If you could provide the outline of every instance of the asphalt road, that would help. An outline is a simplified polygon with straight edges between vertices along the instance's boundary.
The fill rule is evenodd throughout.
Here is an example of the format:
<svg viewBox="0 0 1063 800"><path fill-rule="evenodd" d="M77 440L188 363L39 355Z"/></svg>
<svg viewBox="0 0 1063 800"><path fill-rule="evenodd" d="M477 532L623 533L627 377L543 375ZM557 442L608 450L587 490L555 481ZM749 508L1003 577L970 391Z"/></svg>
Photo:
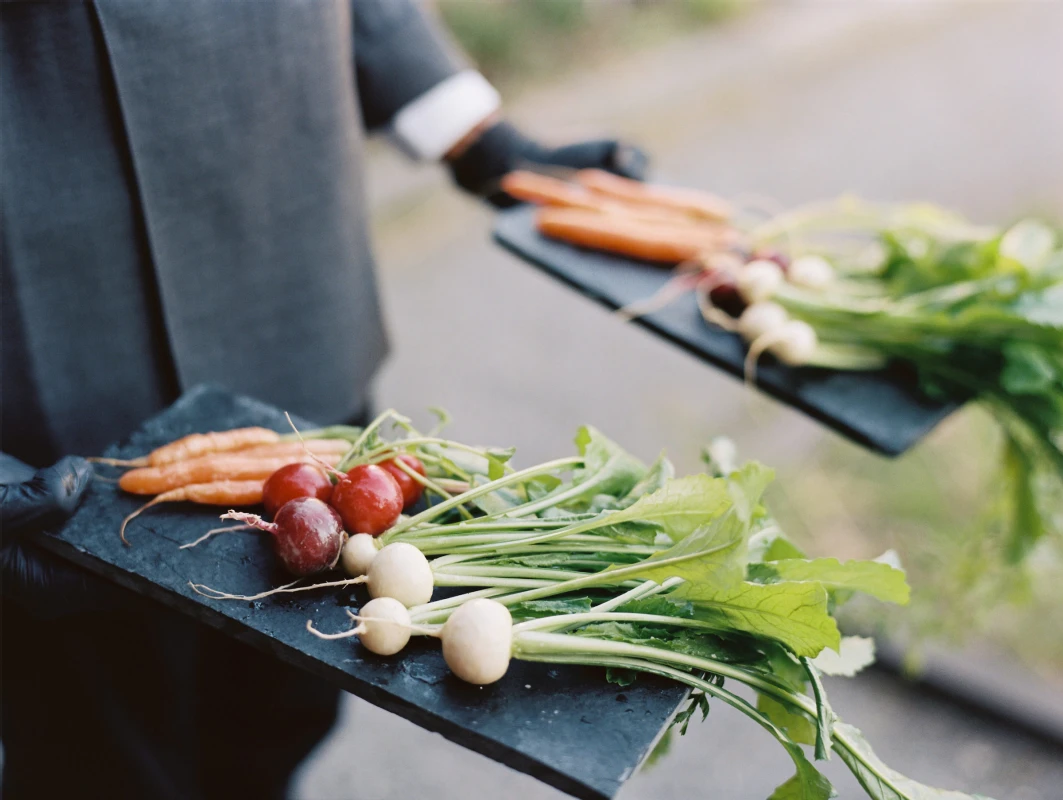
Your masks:
<svg viewBox="0 0 1063 800"><path fill-rule="evenodd" d="M786 205L852 191L879 199L928 199L962 209L977 219L997 221L1036 211L1063 218L1063 2L837 2L770 5L734 23L581 75L523 97L510 112L529 129L563 139L610 130L645 144L654 153L660 174L733 196L754 191ZM740 384L614 318L498 250L488 240L490 216L476 205L455 199L442 175L413 169L382 153L372 173L384 291L395 352L378 387L378 402L412 412L438 404L455 414L454 434L472 440L516 445L523 463L568 452L576 425L590 421L648 459L664 447L683 470L696 468L698 447L715 433L732 435L743 454L792 468L829 434L800 415L745 392ZM1063 751L916 691L886 674L874 673L852 681L833 680L829 688L836 711L863 729L886 762L924 782L1016 800L1057 800L1063 791ZM545 800L559 793L356 700L345 701L343 722L304 767L293 793L302 800L401 798ZM784 754L759 728L719 706L659 766L634 778L621 795L624 800L705 797L759 800L790 774ZM845 798L863 796L836 760L826 770Z"/></svg>

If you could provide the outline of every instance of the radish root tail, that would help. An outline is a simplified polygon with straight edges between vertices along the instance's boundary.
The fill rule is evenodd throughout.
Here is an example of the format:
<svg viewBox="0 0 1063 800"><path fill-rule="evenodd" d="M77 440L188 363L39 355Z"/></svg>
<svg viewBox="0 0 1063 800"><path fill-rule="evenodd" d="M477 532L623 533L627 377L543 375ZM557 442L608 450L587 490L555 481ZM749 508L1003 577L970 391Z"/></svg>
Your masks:
<svg viewBox="0 0 1063 800"><path fill-rule="evenodd" d="M215 600L232 600L255 601L276 594L309 591L323 588L342 587L365 583L367 579L364 575L360 577L338 581L313 584L305 586L296 586L303 578L298 579L282 586L253 595L238 595L226 593L201 584L189 582L189 586L198 594Z"/></svg>
<svg viewBox="0 0 1063 800"><path fill-rule="evenodd" d="M727 314L716 307L711 298L711 292L729 278L717 272L706 275L700 279L695 288L695 293L699 309L705 320L729 332L737 331L737 326L734 320Z"/></svg>
<svg viewBox="0 0 1063 800"><path fill-rule="evenodd" d="M314 627L312 621L308 620L306 625L307 630L319 638L333 640L347 638L360 635L366 631L366 622L372 620L379 623L396 625L417 634L436 638L440 637L441 626L431 628L414 624L404 624L396 620L373 617L363 617L355 614L346 608L346 613L351 620L357 624L349 630L331 634L323 633Z"/></svg>
<svg viewBox="0 0 1063 800"><path fill-rule="evenodd" d="M348 638L360 635L365 632L366 628L364 625L360 624L346 631L332 634L323 633L313 626L312 620L307 620L306 627L308 631L320 639L333 640Z"/></svg>
<svg viewBox="0 0 1063 800"><path fill-rule="evenodd" d="M768 348L782 339L779 330L773 330L763 334L751 342L744 364L744 379L746 384L750 386L754 383L756 375L756 366L759 359Z"/></svg>
<svg viewBox="0 0 1063 800"><path fill-rule="evenodd" d="M211 537L220 533L254 529L254 526L243 524L238 525L216 528L210 530L194 541L180 546L179 549L188 549L196 546Z"/></svg>
<svg viewBox="0 0 1063 800"><path fill-rule="evenodd" d="M230 510L219 517L223 520L234 520L243 523L243 525L272 533L276 533L277 527L275 523L268 522L258 515L246 512L238 512L234 510Z"/></svg>
<svg viewBox="0 0 1063 800"><path fill-rule="evenodd" d="M700 278L698 273L681 272L668 281L649 298L626 305L616 310L614 314L626 322L661 310L698 285Z"/></svg>
<svg viewBox="0 0 1063 800"><path fill-rule="evenodd" d="M120 527L120 537L124 545L131 546L125 534L128 523L151 507L169 500L163 494L159 496L148 502L125 517Z"/></svg>

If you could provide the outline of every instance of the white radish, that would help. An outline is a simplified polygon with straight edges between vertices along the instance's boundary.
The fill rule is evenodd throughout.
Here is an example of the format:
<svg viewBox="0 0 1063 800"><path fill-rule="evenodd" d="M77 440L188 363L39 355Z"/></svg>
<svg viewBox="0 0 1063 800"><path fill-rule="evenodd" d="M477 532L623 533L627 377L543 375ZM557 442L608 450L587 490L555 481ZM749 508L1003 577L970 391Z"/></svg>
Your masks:
<svg viewBox="0 0 1063 800"><path fill-rule="evenodd" d="M834 281L835 273L830 263L820 256L814 255L806 255L793 260L786 274L787 279L795 285L814 290L824 289Z"/></svg>
<svg viewBox="0 0 1063 800"><path fill-rule="evenodd" d="M808 363L814 355L818 342L818 338L812 326L805 322L798 320L791 320L778 329L774 339L768 347L769 351L785 364L792 366L799 366Z"/></svg>
<svg viewBox="0 0 1063 800"><path fill-rule="evenodd" d="M453 673L462 680L477 685L484 685L499 681L507 671L511 656L512 642L512 619L509 610L498 602L485 598L478 598L466 602L453 613L445 623L440 634L444 659Z"/></svg>
<svg viewBox="0 0 1063 800"><path fill-rule="evenodd" d="M775 262L764 259L758 259L748 263L739 271L736 280L736 287L739 294L745 302L751 304L766 300L773 296L784 281L784 275L782 269Z"/></svg>
<svg viewBox="0 0 1063 800"><path fill-rule="evenodd" d="M411 636L411 620L408 612L401 602L389 597L380 597L369 601L360 609L358 629L362 629L357 634L362 645L375 654L386 656L396 654L405 647Z"/></svg>
<svg viewBox="0 0 1063 800"><path fill-rule="evenodd" d="M434 577L427 559L419 549L408 543L398 542L386 546L379 551L373 559L366 574L369 593L373 598L388 597L393 598L407 607L424 604L430 601L434 586Z"/></svg>
<svg viewBox="0 0 1063 800"><path fill-rule="evenodd" d="M750 305L746 308L738 319L737 328L741 336L747 341L754 341L763 335L783 326L790 319L786 310L778 304L770 301L762 301Z"/></svg>
<svg viewBox="0 0 1063 800"><path fill-rule="evenodd" d="M351 577L358 577L367 574L370 566L380 550L375 537L364 533L360 533L349 537L341 551L340 560L344 572Z"/></svg>

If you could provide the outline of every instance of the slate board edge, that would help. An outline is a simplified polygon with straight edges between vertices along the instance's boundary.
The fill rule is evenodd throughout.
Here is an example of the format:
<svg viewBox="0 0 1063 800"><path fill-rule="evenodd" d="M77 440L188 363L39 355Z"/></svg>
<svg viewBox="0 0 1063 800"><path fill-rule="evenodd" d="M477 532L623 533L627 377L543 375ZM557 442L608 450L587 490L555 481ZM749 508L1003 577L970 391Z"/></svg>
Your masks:
<svg viewBox="0 0 1063 800"><path fill-rule="evenodd" d="M276 656L280 659L384 710L397 715L428 731L439 734L458 745L527 775L580 800L612 800L630 777L636 773L668 729L689 695L689 690L678 701L635 765L605 786L595 787L481 734L477 731L424 711L420 706L307 655L301 651L189 597L156 584L147 578L122 570L73 543L47 534L31 535L34 542L53 553L97 575L233 637L239 641ZM105 454L110 456L136 438L147 424L195 402L201 394L219 390L215 385L200 385L186 392L160 414L146 421L125 441L108 448ZM232 395L239 403L250 406L263 405L258 401L242 395ZM312 427L310 423L295 417L295 423L301 427Z"/></svg>
<svg viewBox="0 0 1063 800"><path fill-rule="evenodd" d="M945 416L928 421L926 425L920 427L912 442L900 446L869 437L859 430L836 418L827 417L818 408L803 401L799 396L787 394L783 389L758 379L755 383L758 389L799 410L827 427L876 452L892 457L901 455L930 432ZM507 238L501 226L505 224L507 218L502 214L492 233L493 240L505 249L577 291L582 295L611 310L615 310L620 307L611 300L592 288L584 285L573 279L546 260L521 248L519 244ZM671 342L698 360L707 361L741 381L743 377L735 371L729 363L699 349L691 343L655 323L652 314L634 318L632 322Z"/></svg>
<svg viewBox="0 0 1063 800"><path fill-rule="evenodd" d="M356 680L341 670L332 668L266 635L190 599L158 587L150 581L123 572L68 543L46 535L34 537L34 541L59 556L181 613L186 614L245 643L268 651L291 665L310 673L388 712L395 713L420 727L536 779L580 800L612 800L630 776L636 773L665 733L685 700L681 701L630 773L621 777L610 794L604 794L597 789L551 768L515 750L505 747L469 728L463 728L439 717L424 713L417 704L408 702L366 682ZM470 740L475 740L475 746L470 746Z"/></svg>

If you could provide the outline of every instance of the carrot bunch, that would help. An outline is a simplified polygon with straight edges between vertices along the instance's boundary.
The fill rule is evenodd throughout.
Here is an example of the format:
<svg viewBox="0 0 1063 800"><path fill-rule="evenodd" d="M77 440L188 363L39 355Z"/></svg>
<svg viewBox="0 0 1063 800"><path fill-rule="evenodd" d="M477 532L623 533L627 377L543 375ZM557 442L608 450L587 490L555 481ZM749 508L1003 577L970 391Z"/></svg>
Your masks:
<svg viewBox="0 0 1063 800"><path fill-rule="evenodd" d="M151 506L166 502L188 502L229 508L256 505L262 503L264 482L281 467L295 463L326 463L333 466L339 463L350 446L350 441L340 438L308 439L304 441L287 441L274 431L257 426L224 431L189 435L158 448L142 458L129 461L97 459L100 463L131 468L120 477L118 484L122 490L136 495L155 496L152 500L128 516L121 526L121 538L126 545L125 529L129 521Z"/></svg>
<svg viewBox="0 0 1063 800"><path fill-rule="evenodd" d="M672 265L731 249L738 239L737 231L728 224L732 210L726 201L708 193L690 189L649 185L595 169L574 172L572 182L527 171L514 171L503 177L500 188L516 199L542 206L536 220L538 229L543 235L579 246Z"/></svg>

